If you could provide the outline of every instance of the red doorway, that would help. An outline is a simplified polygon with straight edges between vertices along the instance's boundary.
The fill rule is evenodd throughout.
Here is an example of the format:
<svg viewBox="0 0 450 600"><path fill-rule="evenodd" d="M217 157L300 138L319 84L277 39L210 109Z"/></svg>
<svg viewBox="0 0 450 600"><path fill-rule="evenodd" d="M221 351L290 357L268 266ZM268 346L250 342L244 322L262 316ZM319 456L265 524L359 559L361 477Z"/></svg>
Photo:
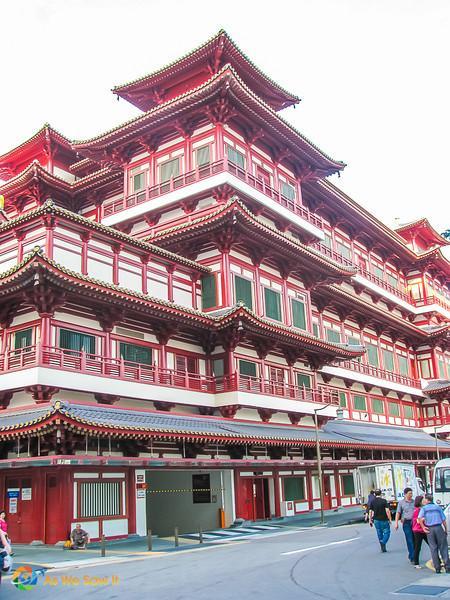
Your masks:
<svg viewBox="0 0 450 600"><path fill-rule="evenodd" d="M13 542L20 543L29 542L30 540L39 539L41 520L42 515L36 514L36 485L33 486L31 477L6 478L6 488L5 509L7 513L8 523L8 532Z"/></svg>
<svg viewBox="0 0 450 600"><path fill-rule="evenodd" d="M251 521L270 518L269 478L262 478L240 477L240 484L238 510L238 517Z"/></svg>
<svg viewBox="0 0 450 600"><path fill-rule="evenodd" d="M323 478L323 510L327 510L331 509L331 487L330 476L326 475Z"/></svg>

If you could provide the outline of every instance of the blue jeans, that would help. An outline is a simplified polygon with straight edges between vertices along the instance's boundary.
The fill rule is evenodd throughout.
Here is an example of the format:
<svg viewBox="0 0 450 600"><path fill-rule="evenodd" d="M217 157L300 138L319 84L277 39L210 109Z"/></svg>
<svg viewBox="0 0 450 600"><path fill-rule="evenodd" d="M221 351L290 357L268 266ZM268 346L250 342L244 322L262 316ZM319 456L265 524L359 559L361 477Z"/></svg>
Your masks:
<svg viewBox="0 0 450 600"><path fill-rule="evenodd" d="M414 561L414 537L412 529L412 520L403 520L403 530L405 537L408 550L408 557L410 561Z"/></svg>
<svg viewBox="0 0 450 600"><path fill-rule="evenodd" d="M379 541L382 544L387 544L390 537L390 524L388 520L374 520L375 529L376 529Z"/></svg>

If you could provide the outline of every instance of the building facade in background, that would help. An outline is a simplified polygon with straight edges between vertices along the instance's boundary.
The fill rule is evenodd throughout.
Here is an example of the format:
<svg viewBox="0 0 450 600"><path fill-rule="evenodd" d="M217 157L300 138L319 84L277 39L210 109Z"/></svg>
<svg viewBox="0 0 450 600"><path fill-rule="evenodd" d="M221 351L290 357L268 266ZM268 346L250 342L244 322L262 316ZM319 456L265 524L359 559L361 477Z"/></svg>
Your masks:
<svg viewBox="0 0 450 600"><path fill-rule="evenodd" d="M424 219L391 231L327 179L346 166L328 156L281 117L281 111L299 100L258 69L223 30L182 58L152 74L112 90L143 111L137 118L87 141L70 141L47 124L27 141L0 157L1 194L5 197L0 226L0 495L9 517L11 536L15 542L63 540L76 521L94 538L145 534L147 528L166 536L176 524L182 532L226 526L237 517L254 520L306 511L320 507L314 422L317 417L323 462L323 508L356 504L352 472L356 465L386 460L412 461L425 480L436 458L436 443L444 455L450 447L427 434L449 431L450 355L448 348L450 316L450 265L441 252L447 241ZM345 419L335 417L341 407Z"/></svg>

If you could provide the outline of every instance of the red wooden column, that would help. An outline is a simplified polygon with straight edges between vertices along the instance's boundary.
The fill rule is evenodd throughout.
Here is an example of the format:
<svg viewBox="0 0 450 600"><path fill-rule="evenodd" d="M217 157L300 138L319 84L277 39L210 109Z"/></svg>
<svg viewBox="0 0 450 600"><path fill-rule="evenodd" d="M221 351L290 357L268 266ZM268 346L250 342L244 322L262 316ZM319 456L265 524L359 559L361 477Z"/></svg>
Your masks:
<svg viewBox="0 0 450 600"><path fill-rule="evenodd" d="M17 241L17 262L20 263L23 259L23 241L25 237L25 232L16 230L14 230L14 235Z"/></svg>
<svg viewBox="0 0 450 600"><path fill-rule="evenodd" d="M197 299L198 301L197 294L197 283L201 276L197 273L192 273L190 277L192 282L192 306L195 310L196 309L198 308L198 304Z"/></svg>
<svg viewBox="0 0 450 600"><path fill-rule="evenodd" d="M53 237L54 229L56 225L56 219L51 215L46 215L43 219L46 235L45 249L45 253L49 259L53 259Z"/></svg>
<svg viewBox="0 0 450 600"><path fill-rule="evenodd" d="M308 498L309 510L313 510L313 498L312 477L312 471L310 470L306 470L306 474L305 476L306 480L307 494Z"/></svg>
<svg viewBox="0 0 450 600"><path fill-rule="evenodd" d="M292 317L290 308L290 304L289 300L287 282L288 274L282 272L282 289L283 299L284 321L287 326L292 326Z"/></svg>
<svg viewBox="0 0 450 600"><path fill-rule="evenodd" d="M231 284L230 259L229 260L230 252L230 247L225 247L221 249L222 255L221 259L222 265L221 284L222 282L222 305L226 307L230 306L232 301L231 298L231 292L230 288Z"/></svg>
<svg viewBox="0 0 450 600"><path fill-rule="evenodd" d="M149 257L148 255L145 255L141 257L142 269L142 293L147 295L148 291L147 268L148 267Z"/></svg>
<svg viewBox="0 0 450 600"><path fill-rule="evenodd" d="M88 275L88 244L91 237L91 232L83 232L80 237L82 242L81 263L81 271L83 275Z"/></svg>
<svg viewBox="0 0 450 600"><path fill-rule="evenodd" d="M280 489L280 478L278 470L274 470L273 472L274 484L274 490L275 516L277 517L281 517L281 512Z"/></svg>
<svg viewBox="0 0 450 600"><path fill-rule="evenodd" d="M174 265L169 265L165 268L168 274L168 300L173 303L173 274L175 269Z"/></svg>
<svg viewBox="0 0 450 600"><path fill-rule="evenodd" d="M341 504L341 498L340 481L339 472L336 468L336 470L334 470L335 490L335 495L338 508Z"/></svg>
<svg viewBox="0 0 450 600"><path fill-rule="evenodd" d="M113 253L113 283L116 285L120 284L119 283L119 257L122 246L121 244L114 244L110 247L112 247Z"/></svg>

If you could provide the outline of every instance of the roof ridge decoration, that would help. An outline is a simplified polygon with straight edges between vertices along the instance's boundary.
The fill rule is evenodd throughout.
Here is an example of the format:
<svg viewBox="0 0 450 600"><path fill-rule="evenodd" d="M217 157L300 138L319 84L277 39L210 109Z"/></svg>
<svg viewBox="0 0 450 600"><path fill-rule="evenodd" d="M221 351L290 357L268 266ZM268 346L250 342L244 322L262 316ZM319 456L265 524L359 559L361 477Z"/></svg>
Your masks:
<svg viewBox="0 0 450 600"><path fill-rule="evenodd" d="M8 221L0 223L0 234L4 231L15 228L19 224L23 223L45 214L58 215L68 219L82 224L101 233L109 234L115 238L125 241L134 246L152 253L157 256L168 259L181 264L187 267L206 273L210 272L209 268L195 261L189 259L153 244L150 242L140 240L131 235L122 232L110 226L105 225L57 205L50 199L44 202L41 207L32 210L26 213Z"/></svg>
<svg viewBox="0 0 450 600"><path fill-rule="evenodd" d="M357 273L357 267L346 266L324 255L317 249L310 247L296 239L290 237L277 229L262 221L248 209L238 196L234 195L224 204L219 206L217 209L195 219L158 232L153 236L147 236L143 238L146 241L158 241L169 235L174 235L178 232L191 229L198 225L219 217L234 207L235 207L248 218L252 220L262 229L267 230L289 244L300 250L304 253L311 254L326 265L331 266L343 273L347 273L349 276Z"/></svg>
<svg viewBox="0 0 450 600"><path fill-rule="evenodd" d="M239 47L227 32L222 27L218 32L190 51L152 72L123 84L114 86L111 91L117 95L125 99L144 111L152 102L157 103L161 96L157 94L152 98L149 92L144 100L142 96L145 87L151 92L152 88L151 84L159 84L163 81L167 82L171 75L175 76L185 72L199 63L198 68L201 68L202 58L206 62L201 71L206 73L206 69L211 73L219 70L221 61L232 58L237 62L241 64L245 75L258 87L262 82L266 89L271 88L273 93L278 94L278 100L272 101L281 109L297 103L301 100L294 94L288 91L257 67ZM211 55L208 61L208 49ZM137 97L134 95L141 94Z"/></svg>

